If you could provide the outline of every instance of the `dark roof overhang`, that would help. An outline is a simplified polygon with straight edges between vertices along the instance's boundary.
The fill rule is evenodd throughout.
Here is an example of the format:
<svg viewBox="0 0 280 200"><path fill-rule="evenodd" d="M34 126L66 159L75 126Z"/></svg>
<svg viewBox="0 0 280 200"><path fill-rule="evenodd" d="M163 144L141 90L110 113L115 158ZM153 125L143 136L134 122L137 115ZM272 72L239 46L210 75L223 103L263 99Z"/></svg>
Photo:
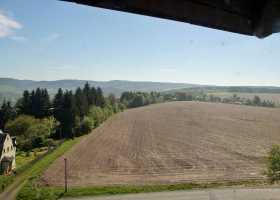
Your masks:
<svg viewBox="0 0 280 200"><path fill-rule="evenodd" d="M74 2L80 4L127 12L157 17L179 21L193 24L241 34L256 36L260 38L263 38L280 31L280 0L62 0L65 1Z"/></svg>

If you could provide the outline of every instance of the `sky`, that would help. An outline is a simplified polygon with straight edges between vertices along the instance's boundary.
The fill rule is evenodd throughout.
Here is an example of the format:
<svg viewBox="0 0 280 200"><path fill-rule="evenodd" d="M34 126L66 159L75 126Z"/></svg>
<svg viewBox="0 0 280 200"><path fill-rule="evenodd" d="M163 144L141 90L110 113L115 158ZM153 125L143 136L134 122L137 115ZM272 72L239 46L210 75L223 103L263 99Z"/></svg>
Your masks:
<svg viewBox="0 0 280 200"><path fill-rule="evenodd" d="M90 7L53 0L0 0L0 77L8 77L21 79L44 80L74 79L104 81L113 80L150 81L163 82L174 82L219 85L247 85L280 86L280 68L279 64L280 46L280 34L275 34L267 38L263 39L201 27L174 21Z"/></svg>

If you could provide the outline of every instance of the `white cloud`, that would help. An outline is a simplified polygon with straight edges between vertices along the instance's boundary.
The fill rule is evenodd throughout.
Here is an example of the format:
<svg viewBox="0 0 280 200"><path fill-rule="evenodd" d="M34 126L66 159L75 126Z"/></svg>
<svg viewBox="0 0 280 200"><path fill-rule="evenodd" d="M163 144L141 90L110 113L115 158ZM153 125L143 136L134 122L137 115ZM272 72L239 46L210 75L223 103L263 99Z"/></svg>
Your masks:
<svg viewBox="0 0 280 200"><path fill-rule="evenodd" d="M0 38L8 37L9 36L13 35L14 30L21 29L22 27L22 25L18 22L15 20L11 18L1 11L0 12Z"/></svg>

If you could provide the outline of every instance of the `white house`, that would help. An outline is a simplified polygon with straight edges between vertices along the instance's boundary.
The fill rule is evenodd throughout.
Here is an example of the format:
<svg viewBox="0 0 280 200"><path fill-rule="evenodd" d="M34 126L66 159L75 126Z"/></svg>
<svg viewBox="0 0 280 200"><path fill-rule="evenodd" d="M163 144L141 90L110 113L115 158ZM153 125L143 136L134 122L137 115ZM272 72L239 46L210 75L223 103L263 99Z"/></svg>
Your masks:
<svg viewBox="0 0 280 200"><path fill-rule="evenodd" d="M15 170L16 166L15 155L16 157L16 138L14 137L9 137L11 136L7 133L3 133L0 129L0 173L5 175L9 174L13 171Z"/></svg>

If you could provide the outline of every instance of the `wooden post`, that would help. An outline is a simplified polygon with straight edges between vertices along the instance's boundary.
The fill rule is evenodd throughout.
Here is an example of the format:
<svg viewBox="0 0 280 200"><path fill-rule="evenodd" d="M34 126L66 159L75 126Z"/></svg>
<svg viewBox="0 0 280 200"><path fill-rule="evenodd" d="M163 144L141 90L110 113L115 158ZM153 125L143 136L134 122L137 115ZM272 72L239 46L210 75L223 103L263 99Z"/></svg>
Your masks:
<svg viewBox="0 0 280 200"><path fill-rule="evenodd" d="M68 188L67 175L68 175L67 172L67 158L64 158L65 168L65 191L66 193Z"/></svg>

